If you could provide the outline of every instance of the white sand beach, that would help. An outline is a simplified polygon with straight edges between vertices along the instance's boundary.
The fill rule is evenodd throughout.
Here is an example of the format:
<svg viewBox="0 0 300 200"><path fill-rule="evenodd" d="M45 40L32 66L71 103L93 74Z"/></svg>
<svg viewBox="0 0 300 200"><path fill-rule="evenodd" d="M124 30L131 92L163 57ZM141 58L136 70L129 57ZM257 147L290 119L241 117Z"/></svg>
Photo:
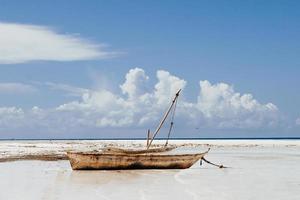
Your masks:
<svg viewBox="0 0 300 200"><path fill-rule="evenodd" d="M116 171L72 171L68 160L50 161L25 160L6 162L0 162L0 199L25 200L50 200L54 199L65 200L83 199L87 200L110 199L171 199L200 200L215 199L227 200L238 199L247 199L298 200L300 196L300 140L240 140L187 141L177 140L170 143L183 146L178 151L205 151L209 145L212 148L206 158L211 161L223 164L230 168L220 169L205 163L201 166L198 161L191 169L181 170L138 170ZM47 153L63 154L65 150L98 148L109 145L139 148L143 146L143 141L0 141L0 158L18 154Z"/></svg>

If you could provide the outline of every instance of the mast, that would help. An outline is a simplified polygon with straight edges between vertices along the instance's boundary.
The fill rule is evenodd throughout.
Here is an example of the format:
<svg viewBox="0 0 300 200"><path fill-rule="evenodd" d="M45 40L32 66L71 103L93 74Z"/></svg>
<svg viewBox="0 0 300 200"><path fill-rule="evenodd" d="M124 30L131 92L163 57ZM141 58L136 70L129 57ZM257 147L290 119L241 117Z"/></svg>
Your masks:
<svg viewBox="0 0 300 200"><path fill-rule="evenodd" d="M154 139L158 133L164 123L173 107L177 101L177 99L180 93L181 89L179 89L174 98L170 106L163 117L155 131L153 136L147 146L147 149L149 149Z"/></svg>
<svg viewBox="0 0 300 200"><path fill-rule="evenodd" d="M147 136L147 147L149 145L150 135L150 129L148 129Z"/></svg>

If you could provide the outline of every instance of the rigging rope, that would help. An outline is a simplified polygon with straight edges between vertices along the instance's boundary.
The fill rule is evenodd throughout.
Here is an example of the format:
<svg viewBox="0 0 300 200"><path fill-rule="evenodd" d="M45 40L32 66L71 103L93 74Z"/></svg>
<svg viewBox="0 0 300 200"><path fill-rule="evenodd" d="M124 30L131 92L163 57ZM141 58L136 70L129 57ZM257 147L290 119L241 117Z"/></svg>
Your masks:
<svg viewBox="0 0 300 200"><path fill-rule="evenodd" d="M177 100L179 99L176 98L172 112L172 114L170 126L168 133L167 140L166 139L165 148L168 144L168 143L170 136L174 123L174 118L177 104Z"/></svg>
<svg viewBox="0 0 300 200"><path fill-rule="evenodd" d="M201 157L200 164L201 166L202 164L202 160L209 164L210 164L219 168L228 168L228 167L221 165L215 164L207 160L203 157L202 159Z"/></svg>

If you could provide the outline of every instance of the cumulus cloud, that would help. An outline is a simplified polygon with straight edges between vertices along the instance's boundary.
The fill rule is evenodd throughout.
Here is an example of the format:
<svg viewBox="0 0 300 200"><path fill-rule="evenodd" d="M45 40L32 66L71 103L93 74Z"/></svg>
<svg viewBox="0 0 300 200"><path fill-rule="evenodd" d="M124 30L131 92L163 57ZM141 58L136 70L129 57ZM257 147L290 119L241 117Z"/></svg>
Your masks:
<svg viewBox="0 0 300 200"><path fill-rule="evenodd" d="M278 118L278 109L275 105L271 103L263 104L259 103L251 94L242 94L235 92L233 86L223 83L212 84L206 80L204 81L200 81L200 92L197 103L197 108L204 116L208 120L215 122L218 126L223 128L230 127L249 128L253 127L272 126L277 122Z"/></svg>
<svg viewBox="0 0 300 200"><path fill-rule="evenodd" d="M120 86L121 89L123 94L127 94L130 99L140 96L146 92L147 90L146 85L149 78L145 73L143 69L137 68L133 68L135 69L130 69L125 78L126 79L124 83L121 85Z"/></svg>
<svg viewBox="0 0 300 200"><path fill-rule="evenodd" d="M26 84L20 83L10 82L6 82L4 83L0 83L0 94L19 94L32 93L38 90L34 87L34 86Z"/></svg>
<svg viewBox="0 0 300 200"><path fill-rule="evenodd" d="M48 27L24 24L10 23L6 23L0 22L0 64L11 64L28 62L33 61L73 61L80 60L101 59L110 57L116 55L116 53L104 50L104 45L95 44L80 37L68 34L61 34Z"/></svg>
<svg viewBox="0 0 300 200"><path fill-rule="evenodd" d="M171 101L175 93L180 89L184 89L186 85L186 81L163 70L158 70L156 75L157 77L157 82L152 90L144 89L149 87L147 82L149 78L143 69L136 68L130 70L125 77L125 82L119 86L123 94L127 94L127 98L123 98L122 96L103 89L98 91L90 91L83 94L80 100L67 103L59 106L56 110L67 112L79 112L86 117L90 117L90 121L94 121L94 124L100 127L120 127L133 126L135 127L149 125L157 122ZM279 119L279 109L272 103L261 104L250 94L243 94L237 93L231 85L224 83L211 84L208 80L200 81L200 89L198 97L195 102L188 102L184 100L179 101L178 110L178 115L182 123L181 126L187 125L202 126L221 129L232 128L236 128L243 129L276 127Z"/></svg>
<svg viewBox="0 0 300 200"><path fill-rule="evenodd" d="M168 72L161 70L157 71L157 77L158 81L155 85L153 91L147 92L147 81L149 77L145 75L144 69L137 68L129 70L125 78L125 82L119 86L123 94L127 94L127 98L123 98L121 95L115 94L105 89L103 89L96 91L90 91L83 94L81 100L67 103L59 106L56 110L63 111L79 111L94 118L91 119L96 121L96 125L102 127L109 126L113 127L128 126L141 126L154 121L158 121L159 117L170 102L175 94L178 90L185 87L186 82L178 77L172 75Z"/></svg>
<svg viewBox="0 0 300 200"><path fill-rule="evenodd" d="M156 75L157 81L152 87L148 82L149 78L143 69L139 68L134 68L127 73L124 82L120 86L120 93L114 93L104 88L96 90L72 87L61 84L47 83L51 87L60 89L75 93L79 98L76 100L59 105L55 108L45 110L37 107L35 107L28 111L24 111L16 108L2 108L2 114L0 108L0 118L3 122L6 116L9 112L12 120L15 115L17 120L24 119L23 123L27 126L31 126L35 124L48 129L63 129L68 130L73 129L77 131L81 129L84 130L88 128L114 128L118 127L127 128L147 128L157 124L173 98L178 89L184 89L187 83L186 81L163 70L158 70ZM235 91L233 86L225 83L219 83L213 84L206 80L199 82L199 94L196 100L190 102L181 97L178 104L177 117L178 122L177 127L187 128L188 127L204 127L215 130L216 129L260 129L273 128L279 125L279 111L275 104L269 103L262 104L250 94L241 94Z"/></svg>
<svg viewBox="0 0 300 200"><path fill-rule="evenodd" d="M157 99L157 103L160 104L164 104L169 101L172 96L180 89L183 89L186 85L186 81L170 74L169 72L163 70L159 70L158 72L157 70L157 77L158 81L156 85L155 86L155 93L154 91L155 96Z"/></svg>

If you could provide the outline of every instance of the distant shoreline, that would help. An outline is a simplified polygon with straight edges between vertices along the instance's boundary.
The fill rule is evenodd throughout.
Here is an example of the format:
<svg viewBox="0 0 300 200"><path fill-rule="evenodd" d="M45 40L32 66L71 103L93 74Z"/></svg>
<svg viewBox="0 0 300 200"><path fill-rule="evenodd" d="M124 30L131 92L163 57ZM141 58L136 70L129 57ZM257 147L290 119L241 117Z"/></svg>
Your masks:
<svg viewBox="0 0 300 200"><path fill-rule="evenodd" d="M205 137L203 138L171 138L168 140L300 140L300 137L230 137L232 138L226 137L221 137L217 138L213 137ZM51 138L33 139L27 138L29 139L24 138L20 139L18 138L16 139L0 139L0 141L29 141L27 140L34 141L38 141L59 140L101 140L145 140L145 138ZM156 138L156 140L165 140L168 138Z"/></svg>

